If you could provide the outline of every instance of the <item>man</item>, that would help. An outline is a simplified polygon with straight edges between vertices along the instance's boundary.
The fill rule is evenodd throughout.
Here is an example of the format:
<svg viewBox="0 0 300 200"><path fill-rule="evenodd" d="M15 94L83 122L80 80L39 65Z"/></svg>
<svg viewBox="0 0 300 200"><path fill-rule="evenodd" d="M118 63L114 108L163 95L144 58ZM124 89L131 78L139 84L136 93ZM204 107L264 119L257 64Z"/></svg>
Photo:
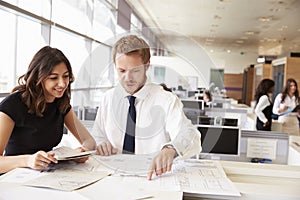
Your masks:
<svg viewBox="0 0 300 200"><path fill-rule="evenodd" d="M147 78L146 73L150 65L150 46L142 39L134 35L130 35L124 37L117 41L113 48L113 60L117 71L120 84L116 87L106 92L101 99L93 130L93 134L98 144L97 148L98 154L107 156L112 154L121 153L149 154L159 152L153 159L150 171L147 178L151 180L153 173L160 175L171 170L173 159L177 156L184 158L188 158L201 152L200 134L198 131L185 116L182 110L182 104L176 95L164 90L161 86L151 83Z"/></svg>

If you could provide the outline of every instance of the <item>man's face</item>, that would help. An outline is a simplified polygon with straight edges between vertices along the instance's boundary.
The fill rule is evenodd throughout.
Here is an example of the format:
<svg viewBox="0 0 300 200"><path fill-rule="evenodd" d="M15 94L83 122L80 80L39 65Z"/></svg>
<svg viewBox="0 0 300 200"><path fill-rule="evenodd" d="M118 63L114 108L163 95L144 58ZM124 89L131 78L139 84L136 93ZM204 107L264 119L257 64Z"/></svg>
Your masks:
<svg viewBox="0 0 300 200"><path fill-rule="evenodd" d="M130 94L134 94L142 88L146 81L146 72L149 66L149 61L147 64L143 64L142 59L138 54L133 54L129 55L121 54L116 60L116 69L118 74L119 80L124 89Z"/></svg>

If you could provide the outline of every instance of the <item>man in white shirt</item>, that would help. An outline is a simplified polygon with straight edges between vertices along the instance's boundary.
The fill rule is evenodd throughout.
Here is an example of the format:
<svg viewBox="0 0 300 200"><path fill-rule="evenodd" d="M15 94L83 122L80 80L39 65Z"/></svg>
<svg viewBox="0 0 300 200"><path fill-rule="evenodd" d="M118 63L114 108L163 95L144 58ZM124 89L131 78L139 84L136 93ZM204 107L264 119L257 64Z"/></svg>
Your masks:
<svg viewBox="0 0 300 200"><path fill-rule="evenodd" d="M150 171L148 175L149 181L152 177L152 174L160 175L171 170L173 160L177 155L182 158L188 158L201 152L201 148L200 133L185 116L182 109L182 104L178 97L170 92L166 91L160 86L152 83L147 79L146 72L149 68L150 62L150 49L148 44L142 39L134 35L130 35L124 37L117 41L113 48L113 60L115 64L120 84L116 87L106 92L101 99L93 130L93 134L98 145L97 150L99 154L107 156L112 154L124 152L125 144L128 138L127 129L130 110L130 96L134 96L134 100L135 112L133 121L135 122L134 135L131 139L130 148L133 144L133 153L138 154L147 154L158 153L153 159Z"/></svg>

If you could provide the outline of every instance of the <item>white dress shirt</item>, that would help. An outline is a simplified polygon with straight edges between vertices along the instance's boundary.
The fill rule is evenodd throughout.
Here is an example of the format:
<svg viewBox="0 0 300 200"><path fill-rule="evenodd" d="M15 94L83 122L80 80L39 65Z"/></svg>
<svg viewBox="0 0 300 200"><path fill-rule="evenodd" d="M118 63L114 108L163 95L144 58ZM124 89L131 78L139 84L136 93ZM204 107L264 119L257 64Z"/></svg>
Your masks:
<svg viewBox="0 0 300 200"><path fill-rule="evenodd" d="M282 123L282 132L288 133L291 135L295 135L299 136L299 122L297 118L298 113L288 112L290 113L284 114L286 111L280 113L279 110L280 108L284 108L284 106L288 106L289 107L288 110L292 110L299 104L296 102L296 98L294 95L291 99L291 97L287 95L284 100L285 101L281 102L282 98L282 93L279 93L276 97L274 102L273 109L273 113L278 114L283 114L279 116L278 121Z"/></svg>
<svg viewBox="0 0 300 200"><path fill-rule="evenodd" d="M285 98L283 102L281 102L282 98L282 93L279 93L276 97L274 102L273 109L273 113L278 114L282 114L279 111L279 109L281 109L285 107L286 106L290 107L287 109L292 110L299 104L297 103L296 102L296 97L294 96L291 98L288 94Z"/></svg>
<svg viewBox="0 0 300 200"><path fill-rule="evenodd" d="M268 120L264 114L263 111L266 107L270 105L270 101L268 96L266 95L264 95L260 97L255 108L255 113L261 122L266 123Z"/></svg>
<svg viewBox="0 0 300 200"><path fill-rule="evenodd" d="M182 109L183 105L178 97L172 93L164 90L161 86L151 83L146 83L138 92L132 95L136 97L135 103L136 111L135 153L136 154L150 154L160 151L165 144L172 144L180 156L187 158L199 153L200 153L201 149L200 133L197 129L184 114ZM129 104L127 96L131 96L123 88L120 84L116 87L108 91L102 96L95 121L92 133L98 145L99 144L105 141L109 141L113 147L117 148L119 153L121 153L123 148Z"/></svg>

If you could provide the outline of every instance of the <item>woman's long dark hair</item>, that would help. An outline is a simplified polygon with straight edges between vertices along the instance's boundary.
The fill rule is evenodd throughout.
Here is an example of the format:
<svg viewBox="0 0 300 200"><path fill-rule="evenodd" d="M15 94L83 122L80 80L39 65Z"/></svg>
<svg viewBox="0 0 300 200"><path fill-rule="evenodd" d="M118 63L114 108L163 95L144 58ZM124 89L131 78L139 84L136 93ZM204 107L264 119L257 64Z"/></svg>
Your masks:
<svg viewBox="0 0 300 200"><path fill-rule="evenodd" d="M46 99L45 101L43 82L50 74L55 66L63 62L66 66L69 74L69 83L68 87L65 92L61 98L57 99L59 110L64 113L70 105L71 89L71 84L74 80L71 65L69 61L66 57L59 49L53 48L49 46L45 46L36 53L33 58L28 68L27 72L18 79L19 85L14 88L11 92L17 91L17 90L22 92L22 100L28 108L28 112L34 114L38 116L43 116L46 106Z"/></svg>
<svg viewBox="0 0 300 200"><path fill-rule="evenodd" d="M273 80L269 79L263 79L259 84L256 89L255 94L255 98L256 102L258 102L259 98L264 95L267 95L268 97L268 92L269 94L271 88L274 87L275 83Z"/></svg>
<svg viewBox="0 0 300 200"><path fill-rule="evenodd" d="M294 83L296 87L296 90L294 94L296 102L300 103L299 94L297 83L295 80L296 79L290 78L288 80L287 78L286 84L282 91L282 96L281 103L285 102L284 101L284 100L289 93L290 85L292 83Z"/></svg>

